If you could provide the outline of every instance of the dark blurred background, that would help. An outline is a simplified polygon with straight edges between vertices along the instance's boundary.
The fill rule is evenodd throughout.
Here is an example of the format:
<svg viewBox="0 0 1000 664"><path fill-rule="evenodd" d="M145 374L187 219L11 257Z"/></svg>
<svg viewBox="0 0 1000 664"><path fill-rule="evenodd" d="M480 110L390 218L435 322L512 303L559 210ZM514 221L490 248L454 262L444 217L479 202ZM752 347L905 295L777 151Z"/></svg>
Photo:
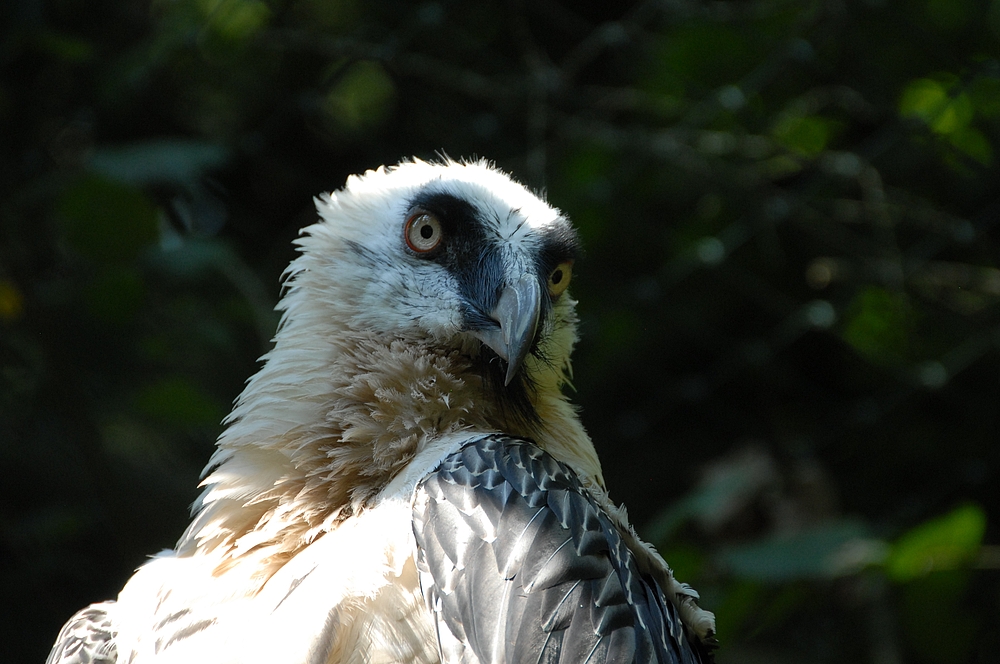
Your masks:
<svg viewBox="0 0 1000 664"><path fill-rule="evenodd" d="M411 156L489 157L574 218L587 247L574 281L584 335L576 353L575 399L605 461L612 497L627 504L635 523L718 616L721 662L995 663L1000 655L1000 168L1000 0L530 2L254 0L5 0L0 9L0 619L5 661L42 662L63 620L87 603L113 597L143 557L174 545L224 417L273 335L280 276L298 229L314 220L312 196L342 186L346 175Z"/></svg>

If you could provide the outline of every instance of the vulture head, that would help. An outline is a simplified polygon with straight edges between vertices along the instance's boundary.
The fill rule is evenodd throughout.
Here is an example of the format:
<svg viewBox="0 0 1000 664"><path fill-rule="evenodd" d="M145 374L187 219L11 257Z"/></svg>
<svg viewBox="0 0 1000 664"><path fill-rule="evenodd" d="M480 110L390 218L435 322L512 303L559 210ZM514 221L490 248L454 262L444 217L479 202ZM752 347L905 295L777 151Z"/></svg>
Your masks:
<svg viewBox="0 0 1000 664"><path fill-rule="evenodd" d="M416 161L350 178L344 189L316 200L323 221L306 229L300 243L304 255L290 267L292 291L285 317L292 318L293 298L306 300L346 327L346 338L373 332L462 352L474 361L492 399L509 414L530 422L538 418L530 396L534 390L558 388L569 368L569 356L576 338L574 304L567 292L580 244L567 219L557 210L485 162L435 164Z"/></svg>

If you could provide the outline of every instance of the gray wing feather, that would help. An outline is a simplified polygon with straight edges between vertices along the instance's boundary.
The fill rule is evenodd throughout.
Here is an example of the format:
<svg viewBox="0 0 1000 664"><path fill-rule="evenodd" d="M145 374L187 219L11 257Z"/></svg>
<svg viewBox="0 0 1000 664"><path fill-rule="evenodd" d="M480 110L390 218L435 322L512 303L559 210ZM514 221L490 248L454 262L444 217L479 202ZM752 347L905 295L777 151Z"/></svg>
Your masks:
<svg viewBox="0 0 1000 664"><path fill-rule="evenodd" d="M645 662L701 664L711 659L699 641L687 633L674 607L651 578L640 573L633 556L613 523L586 491L572 471L529 441L493 434L471 442L451 455L418 485L414 506L414 526L422 591L436 620L443 661L488 664L513 663Z"/></svg>
<svg viewBox="0 0 1000 664"><path fill-rule="evenodd" d="M114 640L116 632L108 615L108 606L114 603L109 602L90 606L74 614L61 630L45 664L115 664L117 660L117 651Z"/></svg>

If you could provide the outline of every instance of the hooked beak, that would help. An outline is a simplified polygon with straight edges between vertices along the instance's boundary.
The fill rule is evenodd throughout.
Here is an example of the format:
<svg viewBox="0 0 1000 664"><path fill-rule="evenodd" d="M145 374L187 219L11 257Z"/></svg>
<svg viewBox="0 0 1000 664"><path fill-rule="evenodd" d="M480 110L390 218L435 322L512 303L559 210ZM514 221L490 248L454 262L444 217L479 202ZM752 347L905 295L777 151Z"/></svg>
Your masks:
<svg viewBox="0 0 1000 664"><path fill-rule="evenodd" d="M523 363L532 346L537 330L541 309L541 293L538 280L530 275L524 274L515 282L504 287L496 306L489 316L500 325L472 333L508 363L504 385L509 385Z"/></svg>

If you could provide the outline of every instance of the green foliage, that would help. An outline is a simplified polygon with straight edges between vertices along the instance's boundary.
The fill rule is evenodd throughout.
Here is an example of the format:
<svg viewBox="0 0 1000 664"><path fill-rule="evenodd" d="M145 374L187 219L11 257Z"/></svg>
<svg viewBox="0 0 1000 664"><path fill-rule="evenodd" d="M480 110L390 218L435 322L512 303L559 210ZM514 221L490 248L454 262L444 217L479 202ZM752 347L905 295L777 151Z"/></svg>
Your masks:
<svg viewBox="0 0 1000 664"><path fill-rule="evenodd" d="M121 263L134 260L144 248L151 244L157 237L157 214L155 209L139 189L97 177L85 177L65 190L57 202L56 213L66 239L72 248L83 256L100 263Z"/></svg>
<svg viewBox="0 0 1000 664"><path fill-rule="evenodd" d="M669 95L683 96L692 85L700 90L709 89L731 80L735 63L750 63L751 50L746 38L730 26L718 23L693 21L677 28L661 38L658 51L652 62L656 68L650 75L650 86Z"/></svg>
<svg viewBox="0 0 1000 664"><path fill-rule="evenodd" d="M899 581L910 581L934 572L959 569L968 565L974 560L979 550L986 528L986 513L977 505L964 505L945 515L924 523L903 535L893 546L886 562L886 571L890 578Z"/></svg>
<svg viewBox="0 0 1000 664"><path fill-rule="evenodd" d="M931 79L921 79L911 82L904 91L900 104L900 113L905 117L913 117L922 120L935 132L943 134L950 134L965 128L973 118L973 107L969 96L963 92L952 98L945 84Z"/></svg>
<svg viewBox="0 0 1000 664"><path fill-rule="evenodd" d="M992 159L992 148L988 139L982 132L971 126L977 105L970 94L960 88L955 76L943 73L938 80L928 78L912 81L904 91L900 103L900 115L921 120L935 133L943 137L953 146L981 164L988 165ZM991 88L996 79L984 79L989 82L980 84L977 93L979 107L991 114L997 102L992 96L996 91ZM953 95L950 90L957 87L962 90Z"/></svg>
<svg viewBox="0 0 1000 664"><path fill-rule="evenodd" d="M197 5L201 19L205 22L208 28L224 39L234 41L244 41L252 37L266 25L270 16L270 11L267 5L259 0L198 0Z"/></svg>
<svg viewBox="0 0 1000 664"><path fill-rule="evenodd" d="M96 318L113 323L124 323L137 314L142 304L146 289L142 276L133 268L111 265L103 268L85 287L83 295L89 310Z"/></svg>
<svg viewBox="0 0 1000 664"><path fill-rule="evenodd" d="M85 40L52 31L41 33L38 38L40 48L50 53L55 57L66 62L83 63L94 57L94 49L93 44Z"/></svg>
<svg viewBox="0 0 1000 664"><path fill-rule="evenodd" d="M223 407L191 381L182 376L174 376L164 378L141 389L136 396L136 406L139 411L169 425L213 427L220 422L226 411Z"/></svg>
<svg viewBox="0 0 1000 664"><path fill-rule="evenodd" d="M325 96L323 103L324 110L338 128L348 133L358 133L379 125L391 115L394 92L394 85L382 66L374 62L360 62L351 66L339 76L336 83Z"/></svg>
<svg viewBox="0 0 1000 664"><path fill-rule="evenodd" d="M793 152L804 157L814 157L820 154L827 148L835 129L835 124L828 119L817 116L787 116L781 120L775 128L774 132L777 142Z"/></svg>
<svg viewBox="0 0 1000 664"><path fill-rule="evenodd" d="M913 312L904 294L896 293L877 287L866 287L854 299L848 309L844 321L842 335L845 341L877 363L897 363L903 361L910 351L910 332L913 325Z"/></svg>
<svg viewBox="0 0 1000 664"><path fill-rule="evenodd" d="M845 549L868 535L866 525L855 520L843 520L826 522L803 531L777 535L750 543L724 548L719 555L721 566L737 577L759 582L784 583L794 580L831 578L845 574L843 555ZM852 567L847 571L854 572L858 571Z"/></svg>
<svg viewBox="0 0 1000 664"><path fill-rule="evenodd" d="M24 300L23 295L14 283L8 280L2 280L0 283L0 320L7 321L15 321L23 314Z"/></svg>
<svg viewBox="0 0 1000 664"><path fill-rule="evenodd" d="M890 578L905 585L902 590L901 616L909 645L919 661L934 664L950 664L969 661L977 633L983 626L983 618L970 612L965 603L974 576L968 571L977 558L986 530L986 514L980 506L970 504L959 507L949 513L926 522L905 533L894 543L886 563L886 572Z"/></svg>
<svg viewBox="0 0 1000 664"><path fill-rule="evenodd" d="M158 139L143 142L103 147L94 151L87 163L88 170L119 182L140 185L171 183L194 186L205 173L219 168L224 165L229 153L221 146L212 142L175 139Z"/></svg>

